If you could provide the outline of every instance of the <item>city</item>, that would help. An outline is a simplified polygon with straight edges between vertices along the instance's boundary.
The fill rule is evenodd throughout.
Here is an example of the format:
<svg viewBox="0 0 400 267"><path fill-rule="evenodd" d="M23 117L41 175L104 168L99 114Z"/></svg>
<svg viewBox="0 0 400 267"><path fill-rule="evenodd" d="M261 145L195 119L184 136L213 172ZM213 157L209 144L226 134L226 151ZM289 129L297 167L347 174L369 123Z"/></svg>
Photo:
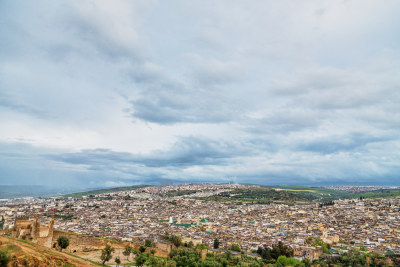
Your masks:
<svg viewBox="0 0 400 267"><path fill-rule="evenodd" d="M27 216L31 218L39 214L39 222L46 224L51 216L55 216L54 229L71 232L83 235L123 241L135 244L143 244L145 240L152 240L155 244L162 243L165 233L178 236L186 243L201 244L211 249L215 239L219 240L221 249L228 249L234 244L238 244L244 253L257 257L256 251L260 247L267 246L272 247L280 242L293 248L295 258L312 260L320 258L324 254L333 256L355 250L382 255L388 254L400 254L400 198L348 199L336 200L331 203L312 202L305 204L288 205L282 204L258 204L233 201L212 201L197 199L204 196L219 195L239 189L256 189L256 185L241 185L185 184L177 186L155 186L143 187L130 191L123 191L93 195L85 195L80 198L68 197L57 197L37 199L28 199L21 203L5 203L0 208L0 214L4 219L4 229L11 229L18 216ZM323 251L323 247L311 245L318 240L329 246L329 251ZM69 252L78 252L76 247L70 247ZM168 196L169 191L180 196Z"/></svg>
<svg viewBox="0 0 400 267"><path fill-rule="evenodd" d="M400 0L279 1L183 0L59 0L11 1L0 1L0 267L51 266L70 267L74 266L219 267L355 267L400 266L400 29Z"/></svg>

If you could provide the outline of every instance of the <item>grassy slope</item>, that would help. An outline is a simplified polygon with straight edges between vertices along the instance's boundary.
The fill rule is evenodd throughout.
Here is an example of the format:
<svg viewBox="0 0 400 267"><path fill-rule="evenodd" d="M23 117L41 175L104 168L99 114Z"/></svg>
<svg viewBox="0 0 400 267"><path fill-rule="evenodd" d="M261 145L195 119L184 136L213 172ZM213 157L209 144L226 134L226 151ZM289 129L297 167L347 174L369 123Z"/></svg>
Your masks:
<svg viewBox="0 0 400 267"><path fill-rule="evenodd" d="M240 188L228 191L222 194L209 197L199 198L204 200L225 201L231 201L246 202L259 203L284 202L306 202L313 199L311 199L307 196L306 196L283 190L279 191L274 190L268 187L256 187L254 188Z"/></svg>
<svg viewBox="0 0 400 267"><path fill-rule="evenodd" d="M400 190L387 189L371 191L371 192L356 193L346 192L346 191L330 189L318 187L289 186L286 185L282 186L275 186L272 188L277 188L285 190L289 190L291 192L295 194L306 195L313 195L319 199L326 201L339 199L360 198L358 197L373 198L383 198L400 196Z"/></svg>

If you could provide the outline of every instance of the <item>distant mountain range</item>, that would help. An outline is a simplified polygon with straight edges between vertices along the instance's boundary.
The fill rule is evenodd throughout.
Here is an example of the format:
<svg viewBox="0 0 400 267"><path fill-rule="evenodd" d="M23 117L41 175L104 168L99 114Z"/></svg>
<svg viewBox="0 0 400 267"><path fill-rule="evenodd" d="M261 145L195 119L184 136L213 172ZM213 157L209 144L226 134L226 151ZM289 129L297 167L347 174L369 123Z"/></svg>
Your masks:
<svg viewBox="0 0 400 267"><path fill-rule="evenodd" d="M77 189L67 188L58 188L50 187L39 185L0 185L0 199L10 198L31 197L41 197L59 195L70 193L78 191ZM85 189L88 190L90 189Z"/></svg>

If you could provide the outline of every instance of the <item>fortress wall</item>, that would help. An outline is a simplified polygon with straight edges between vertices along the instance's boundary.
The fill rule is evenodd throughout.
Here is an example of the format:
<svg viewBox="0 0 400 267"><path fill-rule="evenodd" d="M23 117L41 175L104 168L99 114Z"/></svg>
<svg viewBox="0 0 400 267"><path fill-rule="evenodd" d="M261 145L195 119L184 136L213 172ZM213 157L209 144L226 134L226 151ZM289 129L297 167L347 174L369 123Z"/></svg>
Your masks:
<svg viewBox="0 0 400 267"><path fill-rule="evenodd" d="M40 229L39 233L39 237L47 237L49 233L49 229Z"/></svg>
<svg viewBox="0 0 400 267"><path fill-rule="evenodd" d="M102 249L108 244L114 247L125 247L131 243L127 242L116 242L88 236L72 233L61 231L54 229L53 234L51 248L57 243L57 239L61 236L66 236L69 240L69 245L66 250L67 252L82 251L87 251L97 249Z"/></svg>
<svg viewBox="0 0 400 267"><path fill-rule="evenodd" d="M165 250L163 250L159 248L147 248L146 251L146 253L151 253L151 250L154 249L155 253L154 255L158 257L169 257L169 253Z"/></svg>
<svg viewBox="0 0 400 267"><path fill-rule="evenodd" d="M168 243L164 243L158 242L156 244L156 248L167 252L168 253L170 253L172 249L172 244Z"/></svg>

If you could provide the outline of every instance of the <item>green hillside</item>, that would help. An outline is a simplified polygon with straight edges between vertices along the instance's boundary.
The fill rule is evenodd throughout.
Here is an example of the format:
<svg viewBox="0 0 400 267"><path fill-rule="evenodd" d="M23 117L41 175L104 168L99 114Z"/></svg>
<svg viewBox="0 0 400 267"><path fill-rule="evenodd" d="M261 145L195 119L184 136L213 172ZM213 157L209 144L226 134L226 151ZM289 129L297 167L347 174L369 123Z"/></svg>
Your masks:
<svg viewBox="0 0 400 267"><path fill-rule="evenodd" d="M293 186L292 186L285 185L281 186L274 186L271 187L280 190L288 191L288 192L306 197L310 199L312 198L317 199L323 201L327 201L340 199L344 199L361 198L359 197L368 198L384 198L400 196L400 190L396 189L385 189L370 191L371 192L354 193L341 190L330 189L326 188L318 187Z"/></svg>

